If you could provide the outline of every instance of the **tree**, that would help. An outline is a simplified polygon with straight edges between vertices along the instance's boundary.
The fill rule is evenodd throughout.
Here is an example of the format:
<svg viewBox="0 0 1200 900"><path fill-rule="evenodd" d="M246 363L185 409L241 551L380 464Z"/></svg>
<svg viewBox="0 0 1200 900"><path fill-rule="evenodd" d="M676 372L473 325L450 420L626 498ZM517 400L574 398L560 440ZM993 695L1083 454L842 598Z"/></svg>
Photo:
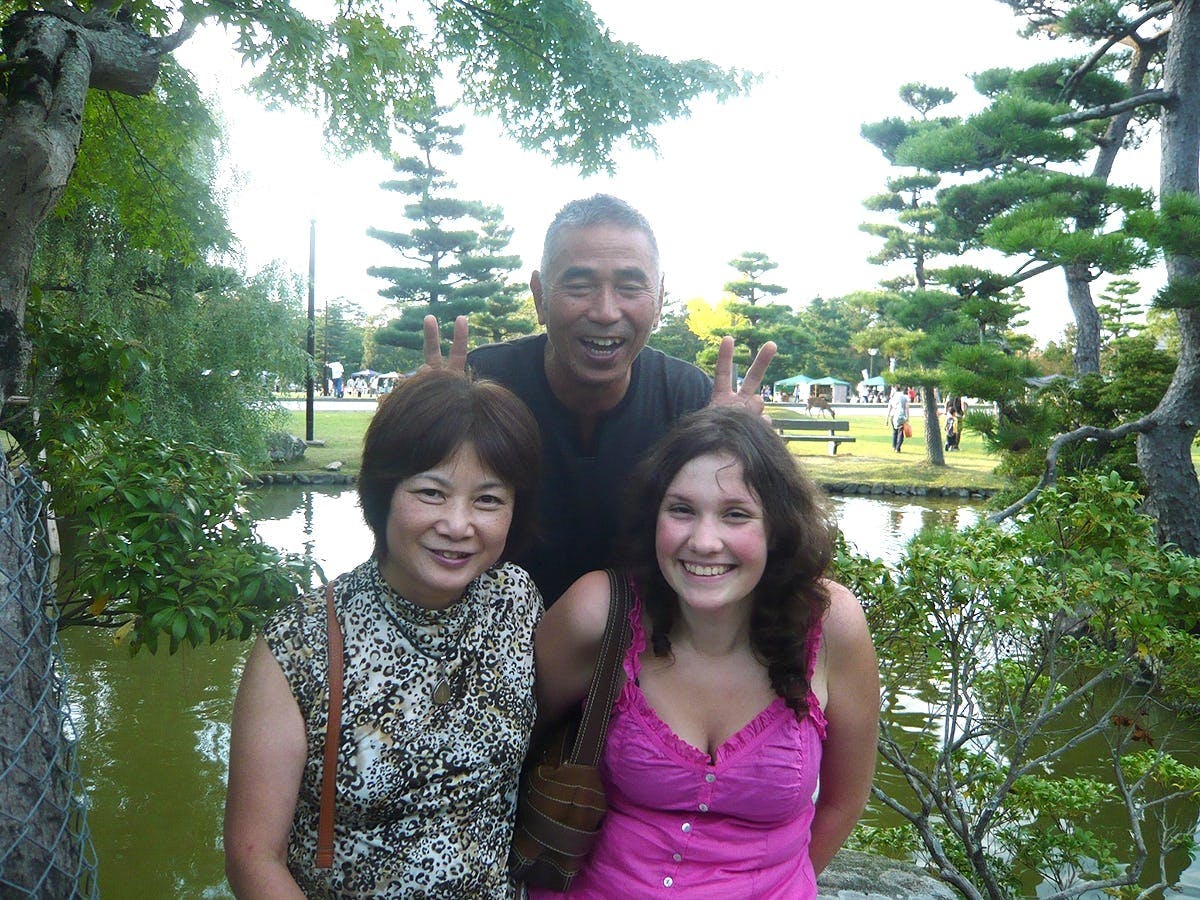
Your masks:
<svg viewBox="0 0 1200 900"><path fill-rule="evenodd" d="M786 288L779 285L761 282L762 277L779 266L761 251L747 251L728 263L742 275L740 279L726 283L723 289L737 299L728 301L727 306L736 319L732 333L738 344L745 344L749 358L753 359L759 348L767 340L773 339L788 317L788 311L767 302L769 298L786 293Z"/></svg>
<svg viewBox="0 0 1200 900"><path fill-rule="evenodd" d="M863 126L862 133L891 163L916 170L888 180L887 191L866 200L868 209L895 214L896 223L866 223L860 228L883 239L883 248L869 260L882 266L900 260L912 266L912 272L882 283L886 291L880 305L882 323L901 328L901 335L863 333L855 337L855 344L878 347L905 362L891 377L897 384L917 384L921 387L927 457L933 466L945 465L935 388L939 386L954 393L1000 400L1017 392L1013 368L1002 359L1007 333L1023 308L1008 296L1006 282L992 272L960 264L936 271L930 265L938 256L962 254L964 247L957 235L957 226L935 201L933 193L942 179L911 147L927 143L931 136L942 137L952 120L929 115L956 96L948 90L911 82L900 89L902 99L919 115L914 121L891 119Z"/></svg>
<svg viewBox="0 0 1200 900"><path fill-rule="evenodd" d="M1052 441L1042 477L1026 497L998 515L1009 515L1055 479L1055 460L1064 444L1087 440L1113 441L1137 433L1138 463L1146 483L1146 505L1155 517L1157 539L1200 556L1200 482L1191 459L1191 448L1200 429L1200 247L1196 239L1200 217L1200 8L1194 0L1130 4L1132 15L1116 5L1006 0L1017 11L1028 16L1031 30L1054 31L1062 24L1091 23L1085 37L1097 45L1093 52L1066 72L1066 85L1077 83L1103 66L1124 40L1140 43L1142 28L1153 31L1147 45L1161 62L1161 88L1134 86L1123 99L1056 114L1054 124L1066 127L1106 121L1131 110L1157 114L1160 154L1160 183L1158 207L1129 215L1129 232L1164 256L1168 283L1155 297L1156 306L1173 310L1179 330L1179 362L1166 393L1151 413L1111 429L1079 428Z"/></svg>
<svg viewBox="0 0 1200 900"><path fill-rule="evenodd" d="M664 305L658 326L649 341L655 348L677 358L694 363L705 344L689 326L689 315L686 307L668 301Z"/></svg>
<svg viewBox="0 0 1200 900"><path fill-rule="evenodd" d="M393 285L379 291L380 295L397 301L401 314L374 336L379 343L410 349L416 362L422 348L422 319L431 313L449 331L456 316L481 313L491 298L496 298L498 306L514 312L514 295L505 291L506 275L520 265L519 257L503 254L512 231L502 225L502 211L477 201L462 200L449 195L457 185L447 177L442 157L460 155L463 127L445 125L442 120L450 110L438 106L431 115L409 125L419 155L395 160L395 170L412 177L383 183L382 187L414 198L404 208L404 216L415 224L405 233L370 228L367 233L397 250L410 265L370 267L368 274L391 281Z"/></svg>
<svg viewBox="0 0 1200 900"><path fill-rule="evenodd" d="M876 779L873 796L907 823L893 832L865 831L867 844L920 854L969 899L1031 895L1030 876L1041 882L1037 895L1068 898L1141 886L1140 896L1159 895L1178 880L1178 858L1191 858L1200 772L1175 753L1191 749L1178 741L1177 723L1190 722L1200 698L1200 642L1193 633L1200 601L1200 560L1154 545L1152 520L1138 512L1140 497L1117 474L1066 479L1040 496L1012 528L980 527L922 535L911 543L893 575L879 564L839 553L840 578L864 600L876 642L891 649L879 658L883 685L930 685L915 696L886 692L883 703L905 710L903 717L883 716L879 751L889 770ZM1102 806L1122 823L1110 829L1095 827L1096 813ZM1093 765L1068 765L1067 753L1084 750L1095 753Z"/></svg>
<svg viewBox="0 0 1200 900"><path fill-rule="evenodd" d="M1096 306L1101 319L1101 329L1110 335L1109 341L1130 336L1140 332L1146 324L1137 320L1144 312L1144 306L1136 299L1141 285L1136 281L1129 279L1116 279L1109 283L1100 297L1101 303Z"/></svg>
<svg viewBox="0 0 1200 900"><path fill-rule="evenodd" d="M365 313L360 305L343 296L327 302L324 310L317 312L315 324L315 347L323 367L332 361L343 361L348 372L364 368Z"/></svg>
<svg viewBox="0 0 1200 900"><path fill-rule="evenodd" d="M83 7L61 2L48 9L34 0L5 0L0 11L0 211L0 417L24 380L31 348L24 327L37 230L62 199L76 163L92 90L152 101L166 58L204 21L220 23L234 32L243 59L261 68L252 85L263 97L322 113L329 142L334 149L387 151L398 125L433 108L434 84L443 63L454 65L467 103L496 114L519 141L587 171L611 169L614 146L626 140L638 147L654 147L651 126L684 113L695 98L711 92L722 98L748 87L749 77L699 61L674 63L613 39L584 4L570 0L532 7L491 0L427 4L433 13L428 32L413 25L406 9L389 15L375 6L339 5L328 20L309 19L289 4L187 4L183 26L172 33L173 7L148 0ZM39 596L33 584L16 580L20 557L32 538L27 529L5 517L6 540L0 543L0 631L11 636L17 651L0 650L0 678L9 688L5 698L42 696L50 666L51 622L25 613L16 598ZM43 835L68 833L69 807L47 808L21 832L0 835L0 845L13 850L6 858L5 879L16 885L38 885L51 896L69 896L70 884L43 882L41 873L59 866ZM2 772L33 770L36 761L20 756L40 747L62 747L63 737L56 716L18 716L5 702L0 746L22 748ZM0 807L24 810L28 784L8 777L0 785ZM15 482L0 478L0 510L14 508ZM136 180L163 184L151 166ZM43 664L24 655L35 646Z"/></svg>

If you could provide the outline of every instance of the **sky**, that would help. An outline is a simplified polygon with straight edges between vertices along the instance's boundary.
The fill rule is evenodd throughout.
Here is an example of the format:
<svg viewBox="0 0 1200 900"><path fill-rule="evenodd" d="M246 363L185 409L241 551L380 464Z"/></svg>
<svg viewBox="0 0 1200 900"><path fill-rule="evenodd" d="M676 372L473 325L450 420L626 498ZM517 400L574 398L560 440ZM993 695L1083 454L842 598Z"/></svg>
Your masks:
<svg viewBox="0 0 1200 900"><path fill-rule="evenodd" d="M997 0L867 0L834 6L772 0L592 0L592 8L616 37L676 60L697 57L758 72L763 80L746 95L719 104L706 98L696 103L691 116L656 128L659 152L620 150L615 175L586 177L518 147L495 121L458 108L464 152L447 166L461 197L501 206L514 235L509 249L524 261L514 278L525 281L538 262L545 228L563 203L600 191L619 195L645 214L656 230L669 299L719 301L724 283L738 277L728 262L746 251L762 251L779 264L767 279L788 289L781 300L799 308L815 296L832 297L875 287L880 279L900 273L867 263L880 241L858 230L859 223L878 217L861 206L864 199L883 190L890 171L879 152L859 135L862 123L909 114L897 96L902 83L917 81L953 88L960 98L945 111L966 114L980 107L967 76L993 66L1019 66L1066 52L1066 47L1018 36L1022 21ZM250 272L278 259L303 276L308 273L310 220L316 221L315 290L318 307L341 296L371 312L384 311L389 303L376 293L387 284L366 275L367 267L400 263L397 253L365 233L369 227L405 231L404 196L378 187L394 174L388 162L369 155L342 161L327 155L318 123L299 113L267 113L241 90L246 76L221 31L202 31L176 53L222 110L229 136L229 213ZM1028 330L1041 343L1060 336L1070 317L1061 274L1053 271L1027 284ZM1154 185L1144 160L1153 160L1153 147L1145 147L1141 169L1130 168L1126 153L1112 180Z"/></svg>

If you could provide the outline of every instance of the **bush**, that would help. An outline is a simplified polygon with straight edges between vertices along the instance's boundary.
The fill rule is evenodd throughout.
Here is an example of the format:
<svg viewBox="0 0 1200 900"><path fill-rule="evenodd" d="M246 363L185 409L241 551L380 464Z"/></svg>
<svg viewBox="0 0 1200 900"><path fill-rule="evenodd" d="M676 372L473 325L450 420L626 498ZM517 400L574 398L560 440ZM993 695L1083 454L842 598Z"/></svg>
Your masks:
<svg viewBox="0 0 1200 900"><path fill-rule="evenodd" d="M1042 495L1015 528L981 525L964 532L937 531L914 540L894 573L877 562L844 556L839 575L864 600L878 647L885 694L880 749L886 768L874 791L876 800L908 822L907 828L863 830L859 840L877 850L914 849L970 898L1025 895L1031 879L1055 886L1062 897L1140 884L1162 891L1172 884L1164 859L1193 852L1194 815L1184 816L1182 800L1200 795L1200 770L1174 757L1176 724L1200 710L1200 641L1195 634L1200 596L1200 560L1155 546L1152 521L1137 512L1140 499L1132 485L1115 474L1065 479ZM1095 765L1071 771L1063 768L1067 753L1087 753ZM1093 824L1100 809L1123 824L1106 830Z"/></svg>

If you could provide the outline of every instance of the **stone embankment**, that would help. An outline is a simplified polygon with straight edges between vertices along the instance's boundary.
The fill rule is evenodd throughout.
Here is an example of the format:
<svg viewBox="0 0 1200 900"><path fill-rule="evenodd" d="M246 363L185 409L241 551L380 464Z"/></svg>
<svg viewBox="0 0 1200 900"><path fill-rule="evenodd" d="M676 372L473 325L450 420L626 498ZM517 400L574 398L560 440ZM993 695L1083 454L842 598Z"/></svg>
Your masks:
<svg viewBox="0 0 1200 900"><path fill-rule="evenodd" d="M989 490L958 487L930 487L919 485L880 483L821 482L820 486L830 495L897 496L936 497L974 501L984 500L995 492ZM354 475L333 471L310 471L306 472L270 472L251 475L244 483L254 487L272 485L329 486L350 485L355 483Z"/></svg>
<svg viewBox="0 0 1200 900"><path fill-rule="evenodd" d="M921 869L879 856L848 850L841 850L818 879L818 900L959 900L961 895L951 887L931 877Z"/></svg>

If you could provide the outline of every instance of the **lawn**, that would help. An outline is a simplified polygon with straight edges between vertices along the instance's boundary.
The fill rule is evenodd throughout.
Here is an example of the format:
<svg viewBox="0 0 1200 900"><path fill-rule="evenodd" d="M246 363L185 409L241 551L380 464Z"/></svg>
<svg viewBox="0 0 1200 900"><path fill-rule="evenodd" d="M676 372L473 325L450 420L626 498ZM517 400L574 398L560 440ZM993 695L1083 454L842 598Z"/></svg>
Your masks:
<svg viewBox="0 0 1200 900"><path fill-rule="evenodd" d="M979 435L968 431L963 436L960 451L946 454L947 467L934 467L925 459L923 421L920 417L913 418L914 436L906 441L901 455L891 449L891 430L881 416L852 416L849 433L857 442L841 444L837 456L828 456L825 443L792 443L792 452L802 458L811 475L821 482L889 483L935 487L954 487L996 489L1002 486L1002 480L992 472L996 461L984 452ZM303 460L293 464L274 466L273 471L312 471L341 460L343 473L356 475L361 466L362 436L372 415L370 411L321 411L314 413L314 437L326 445L309 447ZM292 434L304 435L305 419L304 411L290 411L287 427Z"/></svg>

